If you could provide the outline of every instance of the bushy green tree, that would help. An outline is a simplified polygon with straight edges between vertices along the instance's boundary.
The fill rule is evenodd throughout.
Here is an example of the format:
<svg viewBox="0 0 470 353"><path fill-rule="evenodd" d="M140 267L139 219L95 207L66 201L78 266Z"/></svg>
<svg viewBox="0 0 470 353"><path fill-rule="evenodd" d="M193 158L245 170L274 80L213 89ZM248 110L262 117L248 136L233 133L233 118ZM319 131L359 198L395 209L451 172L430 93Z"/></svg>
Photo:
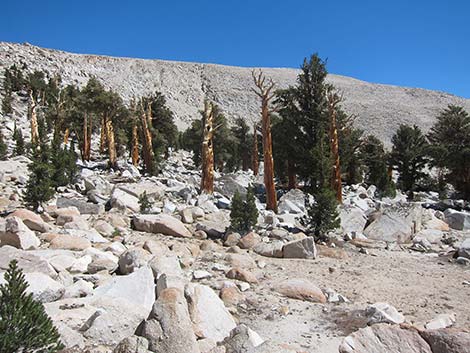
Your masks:
<svg viewBox="0 0 470 353"><path fill-rule="evenodd" d="M317 240L322 240L326 238L328 232L338 228L340 225L339 215L337 209L337 202L335 194L331 189L325 188L314 194L314 203L310 202L309 197L306 197L306 204L307 214L303 217L301 221L308 231L314 235Z"/></svg>
<svg viewBox="0 0 470 353"><path fill-rule="evenodd" d="M4 95L2 102L2 113L5 115L10 114L13 112L12 105L13 98L11 90L5 90Z"/></svg>
<svg viewBox="0 0 470 353"><path fill-rule="evenodd" d="M231 211L230 215L231 223L231 228L238 231L247 231L256 225L258 216L258 211L256 206L254 193L253 188L249 188L247 193L245 201L237 190L232 198L231 205Z"/></svg>
<svg viewBox="0 0 470 353"><path fill-rule="evenodd" d="M145 190L141 195L140 193L139 200L140 212L145 214L149 212L151 208L151 204L148 196Z"/></svg>
<svg viewBox="0 0 470 353"><path fill-rule="evenodd" d="M3 86L5 91L17 92L25 88L26 84L26 79L24 78L22 70L14 64L10 67L6 69L4 73L4 82Z"/></svg>
<svg viewBox="0 0 470 353"><path fill-rule="evenodd" d="M50 200L54 194L54 182L52 178L55 170L50 162L50 152L48 146L44 144L39 148L33 145L32 149L33 153L31 162L28 167L30 173L25 192L24 199L25 203L36 210L41 204Z"/></svg>
<svg viewBox="0 0 470 353"><path fill-rule="evenodd" d="M221 171L228 170L232 170L228 167L235 163L230 162L234 153L234 146L236 145L236 141L228 125L227 120L221 110L216 104L213 108L214 119L213 124L215 130L213 139L214 161L214 167ZM193 157L195 165L200 165L201 161L202 128L202 119L200 120L195 120L187 130L183 133L182 142L182 148L193 152Z"/></svg>
<svg viewBox="0 0 470 353"><path fill-rule="evenodd" d="M9 267L4 276L6 283L0 286L0 352L11 353L15 352L28 353L52 353L58 351L64 347L60 341L60 336L52 321L46 313L42 304L34 299L31 293L27 294L26 291L28 285L22 272L18 267L16 260L10 262Z"/></svg>
<svg viewBox="0 0 470 353"><path fill-rule="evenodd" d="M444 174L445 178L466 200L470 200L470 115L460 106L449 105L437 118L436 122L431 129L428 138L432 145L432 152L430 153L432 158L431 164L439 168L445 168Z"/></svg>
<svg viewBox="0 0 470 353"><path fill-rule="evenodd" d="M4 140L3 134L0 131L0 160L2 160L6 159L7 155L7 146Z"/></svg>
<svg viewBox="0 0 470 353"><path fill-rule="evenodd" d="M387 163L388 157L385 151L383 143L379 139L372 135L370 135L365 138L361 148L361 158L364 162L366 171L365 172L365 182L376 186L380 196L388 196L392 197L396 195L395 187L388 173L388 167Z"/></svg>
<svg viewBox="0 0 470 353"><path fill-rule="evenodd" d="M228 170L237 170L241 168L243 170L248 170L250 165L251 155L252 141L253 137L251 133L249 127L243 118L237 118L235 121L234 126L231 127L231 134L234 140L234 144L232 150L231 157L227 163Z"/></svg>
<svg viewBox="0 0 470 353"><path fill-rule="evenodd" d="M390 163L399 174L398 180L398 184L401 189L406 192L410 192L414 191L420 179L427 175L422 171L426 165L427 161L426 155L427 143L426 139L419 127L415 125L413 127L402 123L392 138L392 150L390 154Z"/></svg>
<svg viewBox="0 0 470 353"><path fill-rule="evenodd" d="M77 173L78 168L76 163L77 159L77 155L74 150L74 145L73 140L68 150L66 146L61 146L59 141L55 140L52 145L51 157L52 173L52 179L54 187L65 186L73 182Z"/></svg>
<svg viewBox="0 0 470 353"><path fill-rule="evenodd" d="M16 156L25 154L25 144L23 136L21 129L18 129L15 122L14 132L13 135L13 139L15 142L15 147L13 153Z"/></svg>

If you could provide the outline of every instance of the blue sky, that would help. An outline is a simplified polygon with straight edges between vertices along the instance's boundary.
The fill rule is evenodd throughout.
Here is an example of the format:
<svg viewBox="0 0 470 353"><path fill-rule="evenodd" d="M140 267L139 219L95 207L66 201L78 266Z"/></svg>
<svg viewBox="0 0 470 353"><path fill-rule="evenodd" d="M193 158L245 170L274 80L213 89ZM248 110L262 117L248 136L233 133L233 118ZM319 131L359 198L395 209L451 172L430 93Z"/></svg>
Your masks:
<svg viewBox="0 0 470 353"><path fill-rule="evenodd" d="M22 1L4 0L0 8L0 41L27 42L36 45L81 53L215 63L244 66L299 67L304 57L316 52L328 60L328 72L355 77L367 81L439 90L470 98L470 1L462 0L388 0L339 0L335 1L297 0L272 1L258 0L221 0L217 1L201 0L183 1L137 0L133 1L113 0L64 0Z"/></svg>

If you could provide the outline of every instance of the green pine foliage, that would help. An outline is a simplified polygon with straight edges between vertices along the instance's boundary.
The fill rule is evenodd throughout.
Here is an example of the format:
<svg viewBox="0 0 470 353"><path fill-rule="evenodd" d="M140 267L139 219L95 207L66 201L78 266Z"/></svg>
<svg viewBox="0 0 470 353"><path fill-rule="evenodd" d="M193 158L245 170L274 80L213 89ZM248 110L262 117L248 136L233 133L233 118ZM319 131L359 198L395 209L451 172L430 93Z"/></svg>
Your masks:
<svg viewBox="0 0 470 353"><path fill-rule="evenodd" d="M29 179L27 183L24 198L25 203L34 209L38 209L41 204L50 200L53 196L55 192L54 189L54 182L53 178L54 172L54 168L51 163L50 152L48 146L44 144L40 148L34 147L31 149L33 150L32 161L29 165L28 168L30 172Z"/></svg>
<svg viewBox="0 0 470 353"><path fill-rule="evenodd" d="M213 139L214 161L214 167L220 171L233 171L241 162L240 157L237 157L237 141L231 129L229 128L227 120L220 108L216 105L213 105L213 111L214 117L213 126L215 130ZM187 130L183 134L181 147L185 149L193 152L193 158L195 165L199 166L201 163L201 159L202 129L203 128L202 119L198 120L195 120Z"/></svg>
<svg viewBox="0 0 470 353"><path fill-rule="evenodd" d="M77 162L77 155L74 149L75 149L73 139L69 149L65 146L61 148L59 140L54 140L52 147L51 155L52 175L52 179L54 187L65 186L69 184L73 183L78 170L76 162Z"/></svg>
<svg viewBox="0 0 470 353"><path fill-rule="evenodd" d="M21 129L18 129L15 122L14 132L13 135L13 139L15 142L15 147L13 151L13 155L15 156L24 155L25 153L25 144L23 136Z"/></svg>
<svg viewBox="0 0 470 353"><path fill-rule="evenodd" d="M249 188L247 192L245 201L237 190L232 198L231 205L231 211L230 215L231 223L231 228L237 231L247 231L254 227L257 224L258 212L255 201L255 197L254 193L253 188Z"/></svg>
<svg viewBox="0 0 470 353"><path fill-rule="evenodd" d="M365 182L370 185L375 185L377 188L380 196L394 197L396 193L395 186L388 174L388 168L387 161L388 157L385 151L383 143L379 139L372 135L370 135L365 138L361 148L361 158L364 162L365 168Z"/></svg>
<svg viewBox="0 0 470 353"><path fill-rule="evenodd" d="M314 194L314 201L312 204L307 196L306 199L306 205L307 213L301 220L302 224L308 229L309 233L313 234L317 240L322 240L326 239L327 233L339 227L340 225L339 215L337 209L337 203L335 194L331 189L325 188Z"/></svg>
<svg viewBox="0 0 470 353"><path fill-rule="evenodd" d="M470 200L470 115L462 107L458 106L449 105L448 108L441 112L428 135L428 139L432 145L430 149L431 164L439 169L442 178L454 186L464 199Z"/></svg>
<svg viewBox="0 0 470 353"><path fill-rule="evenodd" d="M144 214L148 213L150 210L152 205L146 192L145 190L140 196L139 194L139 200L140 212Z"/></svg>
<svg viewBox="0 0 470 353"><path fill-rule="evenodd" d="M9 265L9 269L5 273L6 284L0 285L0 352L11 353L15 352L30 353L52 353L64 348L60 340L60 336L52 321L46 313L42 304L34 300L31 293L27 294L26 290L28 286L21 269L18 268L16 260L12 260Z"/></svg>
<svg viewBox="0 0 470 353"><path fill-rule="evenodd" d="M4 140L3 134L0 131L0 160L2 160L6 159L7 155L7 146Z"/></svg>
<svg viewBox="0 0 470 353"><path fill-rule="evenodd" d="M5 115L13 113L12 105L13 99L12 93L11 90L7 89L5 92L2 102L2 113Z"/></svg>
<svg viewBox="0 0 470 353"><path fill-rule="evenodd" d="M392 138L392 142L393 146L390 155L390 163L399 174L398 183L399 188L408 193L410 193L415 190L419 181L426 175L423 170L427 162L426 154L427 146L427 142L425 137L421 131L416 125L412 126L402 124Z"/></svg>

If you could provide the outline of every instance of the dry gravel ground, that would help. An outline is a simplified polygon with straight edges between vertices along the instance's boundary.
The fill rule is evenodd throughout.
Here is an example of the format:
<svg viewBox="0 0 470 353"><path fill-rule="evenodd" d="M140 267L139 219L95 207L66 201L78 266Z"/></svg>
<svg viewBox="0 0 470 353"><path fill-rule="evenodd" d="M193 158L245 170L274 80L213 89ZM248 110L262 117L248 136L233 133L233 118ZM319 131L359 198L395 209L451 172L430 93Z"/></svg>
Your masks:
<svg viewBox="0 0 470 353"><path fill-rule="evenodd" d="M405 250L395 250L371 249L368 254L361 254L357 248L351 247L345 251L341 249L329 249L329 256L342 257L336 258L322 256L314 260L276 259L263 257L251 252L252 259L266 263L266 268L253 270L260 279L259 283L246 292L247 302L237 309L240 321L247 324L264 338L268 340L258 351L265 353L280 352L317 352L321 353L338 352L338 344L344 336L366 324L361 312L369 303L386 302L394 306L405 315L407 321L416 325L422 325L439 314L448 313L456 313L458 327L470 327L470 306L467 301L470 296L470 268L453 263L449 258L440 257L436 254L426 254ZM286 278L307 278L322 289L330 288L347 297L352 302L339 304L329 303L323 305L285 298L272 290L274 284ZM200 258L195 267L204 268L205 261ZM217 279L224 280L223 275L217 275ZM222 247L215 250L223 253ZM205 269L210 270L209 262ZM208 283L215 283L213 278Z"/></svg>

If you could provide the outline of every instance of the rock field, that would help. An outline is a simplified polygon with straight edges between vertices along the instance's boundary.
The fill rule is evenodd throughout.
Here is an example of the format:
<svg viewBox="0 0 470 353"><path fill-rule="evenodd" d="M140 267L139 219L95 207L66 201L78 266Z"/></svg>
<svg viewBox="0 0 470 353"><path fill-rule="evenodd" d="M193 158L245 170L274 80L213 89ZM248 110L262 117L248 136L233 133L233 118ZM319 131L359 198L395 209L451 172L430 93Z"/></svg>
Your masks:
<svg viewBox="0 0 470 353"><path fill-rule="evenodd" d="M24 209L21 199L25 183L27 158L19 156L0 163L0 283L10 260L15 258L26 273L29 289L43 304L60 332L67 348L64 352L166 353L319 352L440 352L461 353L470 352L470 306L466 304L470 293L470 213L449 206L466 205L460 201L447 201L446 212L434 210L443 206L432 193L419 195L422 201L409 204L401 193L394 199L375 199L375 187L352 186L344 190L344 204L341 208L341 226L328 243L318 244L305 234L299 220L305 210L302 190L289 191L280 200L281 214L275 215L258 203L260 214L257 227L246 235L227 231L230 215L225 200L230 198L230 190L261 181L248 172L217 176L215 196L198 195L199 175L188 153L181 151L172 154L159 177L145 177L124 161L120 161L121 171L105 171L106 161L94 161L81 166L77 183L61 190L40 215ZM146 190L154 205L149 214L140 214L137 197Z"/></svg>

